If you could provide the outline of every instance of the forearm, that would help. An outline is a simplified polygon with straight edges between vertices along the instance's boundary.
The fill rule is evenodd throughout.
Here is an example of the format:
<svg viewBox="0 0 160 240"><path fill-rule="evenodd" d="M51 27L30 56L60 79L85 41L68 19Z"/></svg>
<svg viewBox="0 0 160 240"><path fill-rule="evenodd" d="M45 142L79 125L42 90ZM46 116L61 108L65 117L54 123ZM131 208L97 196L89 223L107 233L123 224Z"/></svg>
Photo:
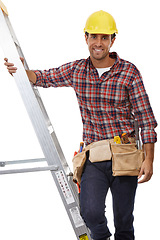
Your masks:
<svg viewBox="0 0 160 240"><path fill-rule="evenodd" d="M139 181L139 183L143 183L149 181L151 178L153 174L153 168L154 152L154 143L147 143L145 144L144 145L145 159L142 165L138 178L139 179L144 175L143 179Z"/></svg>
<svg viewBox="0 0 160 240"><path fill-rule="evenodd" d="M144 145L145 159L146 160L151 162L152 163L153 163L154 157L154 143L147 143L145 144Z"/></svg>
<svg viewBox="0 0 160 240"><path fill-rule="evenodd" d="M32 82L34 84L35 84L37 79L36 75L33 71L29 70L26 70L26 72L31 83Z"/></svg>

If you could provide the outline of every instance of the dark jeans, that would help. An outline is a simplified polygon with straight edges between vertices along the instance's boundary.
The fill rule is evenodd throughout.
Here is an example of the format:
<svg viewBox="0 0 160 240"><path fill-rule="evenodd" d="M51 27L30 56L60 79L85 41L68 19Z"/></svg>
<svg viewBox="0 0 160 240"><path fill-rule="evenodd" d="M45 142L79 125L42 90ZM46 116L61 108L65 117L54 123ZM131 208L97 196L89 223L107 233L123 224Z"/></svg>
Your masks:
<svg viewBox="0 0 160 240"><path fill-rule="evenodd" d="M137 177L126 177L128 176L120 177L112 177L112 161L106 161L102 162L92 163L87 159L82 177L81 184L81 191L80 198L81 212L82 216L88 227L91 231L91 237L95 240L106 240L106 238L112 236L107 226L107 220L105 216L105 201L108 190L110 188L112 194L113 202L114 224L115 226L115 240L134 240L133 215L134 204L135 196L137 185Z"/></svg>

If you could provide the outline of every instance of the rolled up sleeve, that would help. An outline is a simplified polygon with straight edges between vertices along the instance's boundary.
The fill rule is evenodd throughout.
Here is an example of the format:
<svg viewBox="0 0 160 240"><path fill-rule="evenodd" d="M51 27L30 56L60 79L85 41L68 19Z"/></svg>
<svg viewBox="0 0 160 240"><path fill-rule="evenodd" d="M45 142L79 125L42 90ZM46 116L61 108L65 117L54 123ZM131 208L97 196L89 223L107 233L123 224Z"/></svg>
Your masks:
<svg viewBox="0 0 160 240"><path fill-rule="evenodd" d="M71 87L72 85L72 71L74 66L74 62L72 62L63 65L57 68L53 68L48 70L33 70L37 77L36 84L34 85L46 88L51 87Z"/></svg>
<svg viewBox="0 0 160 240"><path fill-rule="evenodd" d="M157 127L157 122L153 113L153 111L150 104L149 98L146 92L141 75L138 70L137 70L133 81L131 86L129 94L130 100L132 106L132 110L136 119L138 120L139 127L141 128L141 135L142 141L144 144L147 143L155 143L157 140L157 135L155 131L156 125Z"/></svg>

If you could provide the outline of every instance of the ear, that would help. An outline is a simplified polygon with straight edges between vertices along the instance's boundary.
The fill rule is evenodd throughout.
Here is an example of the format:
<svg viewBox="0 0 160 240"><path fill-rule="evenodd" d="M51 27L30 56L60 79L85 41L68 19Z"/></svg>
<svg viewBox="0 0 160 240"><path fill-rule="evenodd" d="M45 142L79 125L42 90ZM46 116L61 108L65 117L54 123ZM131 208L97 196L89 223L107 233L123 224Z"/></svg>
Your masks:
<svg viewBox="0 0 160 240"><path fill-rule="evenodd" d="M111 41L111 46L110 47L112 47L112 45L113 45L116 38L115 36Z"/></svg>
<svg viewBox="0 0 160 240"><path fill-rule="evenodd" d="M88 46L88 37L85 33L85 40Z"/></svg>

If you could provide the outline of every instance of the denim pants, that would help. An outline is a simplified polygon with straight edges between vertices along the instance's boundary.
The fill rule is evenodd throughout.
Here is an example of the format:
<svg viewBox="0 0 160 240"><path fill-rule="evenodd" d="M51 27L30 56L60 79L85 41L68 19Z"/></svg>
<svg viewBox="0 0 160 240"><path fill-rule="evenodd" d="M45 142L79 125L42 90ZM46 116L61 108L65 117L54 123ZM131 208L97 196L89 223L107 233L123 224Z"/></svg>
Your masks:
<svg viewBox="0 0 160 240"><path fill-rule="evenodd" d="M87 159L84 170L82 175L81 184L80 202L81 210L81 214L86 224L91 232L91 237L95 240L105 240L112 235L111 234L107 226L107 220L105 216L105 201L108 190L110 188L112 194L113 202L114 224L115 226L115 240L134 240L133 215L134 204L135 196L137 185L137 177L124 176L118 177L112 177L112 161L106 161L102 162L92 163Z"/></svg>

